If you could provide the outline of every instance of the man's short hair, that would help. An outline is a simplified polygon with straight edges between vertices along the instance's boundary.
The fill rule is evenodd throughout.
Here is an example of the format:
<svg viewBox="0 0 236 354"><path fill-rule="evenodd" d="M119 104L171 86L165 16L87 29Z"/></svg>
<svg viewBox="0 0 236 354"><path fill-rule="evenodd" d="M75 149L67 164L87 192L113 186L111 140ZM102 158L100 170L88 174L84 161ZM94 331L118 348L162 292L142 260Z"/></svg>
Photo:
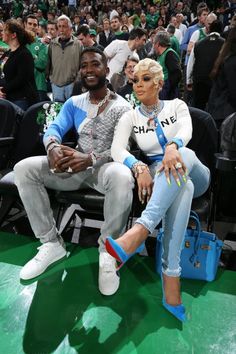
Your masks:
<svg viewBox="0 0 236 354"><path fill-rule="evenodd" d="M167 32L171 34L172 35L174 35L175 31L175 26L173 24L169 24L167 27Z"/></svg>
<svg viewBox="0 0 236 354"><path fill-rule="evenodd" d="M47 25L55 25L56 29L57 27L57 21L55 20L48 20Z"/></svg>
<svg viewBox="0 0 236 354"><path fill-rule="evenodd" d="M209 31L210 33L215 32L219 33L220 35L223 31L223 25L221 21L217 19L218 20L214 20L209 26Z"/></svg>
<svg viewBox="0 0 236 354"><path fill-rule="evenodd" d="M144 35L148 35L147 34L146 30L145 30L141 28L135 28L131 30L129 34L129 38L130 40L134 40L134 39L143 37Z"/></svg>
<svg viewBox="0 0 236 354"><path fill-rule="evenodd" d="M37 17L37 16L34 15L34 14L31 14L27 15L24 19L24 23L27 23L28 19L31 19L29 18L37 20L37 24L39 25L39 21Z"/></svg>
<svg viewBox="0 0 236 354"><path fill-rule="evenodd" d="M197 17L200 17L201 16L203 12L209 12L209 11L208 7L201 7L203 8L200 7L197 11Z"/></svg>
<svg viewBox="0 0 236 354"><path fill-rule="evenodd" d="M85 36L89 35L90 34L89 31L89 26L85 24L84 24L80 26L79 25L76 35L79 36L81 34Z"/></svg>
<svg viewBox="0 0 236 354"><path fill-rule="evenodd" d="M102 61L105 67L106 66L107 68L107 58L103 51L102 52L99 48L95 47L86 47L86 48L82 50L81 57L82 60L82 56L86 53L96 53L100 54L101 58L102 56Z"/></svg>
<svg viewBox="0 0 236 354"><path fill-rule="evenodd" d="M171 44L170 40L170 36L168 32L164 31L159 31L156 35L154 41L154 46L157 42L163 47L169 47Z"/></svg>

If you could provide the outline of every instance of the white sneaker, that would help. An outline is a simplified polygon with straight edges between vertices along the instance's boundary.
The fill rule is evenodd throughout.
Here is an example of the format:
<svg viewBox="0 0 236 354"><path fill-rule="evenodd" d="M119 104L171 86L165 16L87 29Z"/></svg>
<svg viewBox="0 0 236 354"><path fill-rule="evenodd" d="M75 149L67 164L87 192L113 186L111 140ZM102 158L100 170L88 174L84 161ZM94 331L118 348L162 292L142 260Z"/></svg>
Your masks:
<svg viewBox="0 0 236 354"><path fill-rule="evenodd" d="M120 281L120 278L116 270L116 260L105 251L99 254L99 276L98 281L99 285L99 289L102 294L107 296L112 295L118 290Z"/></svg>
<svg viewBox="0 0 236 354"><path fill-rule="evenodd" d="M62 258L66 256L66 250L64 247L64 243L62 243L60 239L56 242L48 242L41 245L43 246L38 247L39 253L38 251L37 255L33 258L27 263L25 265L22 269L20 273L20 278L23 280L28 280L36 277L43 273L48 267L50 265Z"/></svg>

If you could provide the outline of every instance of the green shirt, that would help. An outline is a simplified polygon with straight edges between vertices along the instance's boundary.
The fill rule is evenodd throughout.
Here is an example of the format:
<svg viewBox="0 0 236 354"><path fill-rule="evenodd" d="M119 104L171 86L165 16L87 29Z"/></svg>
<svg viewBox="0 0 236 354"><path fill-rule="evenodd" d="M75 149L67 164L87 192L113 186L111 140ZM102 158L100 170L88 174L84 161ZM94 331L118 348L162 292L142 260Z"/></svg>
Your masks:
<svg viewBox="0 0 236 354"><path fill-rule="evenodd" d="M34 64L35 66L34 73L37 90L47 91L46 74L46 70L48 59L48 49L46 45L44 44L36 37L34 42L26 45L27 48L31 53L34 59Z"/></svg>

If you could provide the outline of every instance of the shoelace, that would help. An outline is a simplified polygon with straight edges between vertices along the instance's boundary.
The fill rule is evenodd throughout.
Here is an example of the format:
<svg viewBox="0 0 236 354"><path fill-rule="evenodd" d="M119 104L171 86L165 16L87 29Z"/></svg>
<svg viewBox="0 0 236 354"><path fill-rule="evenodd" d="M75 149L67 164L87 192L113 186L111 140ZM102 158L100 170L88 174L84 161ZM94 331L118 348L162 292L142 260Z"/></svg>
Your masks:
<svg viewBox="0 0 236 354"><path fill-rule="evenodd" d="M49 252L50 247L51 249L51 245L49 244L44 244L36 249L40 250L39 251L35 257L33 258L37 261L39 261L39 262L44 260L48 254Z"/></svg>
<svg viewBox="0 0 236 354"><path fill-rule="evenodd" d="M112 272L116 271L115 262L114 258L109 255L110 254L105 253L101 256L102 258L100 262L100 266L104 269L103 270L107 272Z"/></svg>

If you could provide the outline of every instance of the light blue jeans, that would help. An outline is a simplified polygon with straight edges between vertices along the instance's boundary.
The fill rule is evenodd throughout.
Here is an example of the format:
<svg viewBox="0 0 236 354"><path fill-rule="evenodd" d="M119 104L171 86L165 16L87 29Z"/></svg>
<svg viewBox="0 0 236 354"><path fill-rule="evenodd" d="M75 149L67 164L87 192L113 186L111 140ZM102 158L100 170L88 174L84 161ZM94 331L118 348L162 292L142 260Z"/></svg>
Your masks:
<svg viewBox="0 0 236 354"><path fill-rule="evenodd" d="M71 97L74 85L74 83L69 84L67 85L61 86L61 87L56 85L52 83L51 84L53 96L53 101L58 102L64 102Z"/></svg>
<svg viewBox="0 0 236 354"><path fill-rule="evenodd" d="M180 276L181 271L180 262L180 256L186 228L188 223L192 200L195 197L199 197L208 189L210 181L210 172L208 168L202 164L193 151L187 148L183 147L179 151L187 168L188 175L186 184L180 177L181 183L180 188L171 175L171 185L168 185L164 172L159 175L155 174L153 192L151 198L141 216L136 222L142 225L152 233L161 220L163 221L164 236L163 240L162 271L168 276ZM154 164L150 167L151 171L157 170L161 163Z"/></svg>

